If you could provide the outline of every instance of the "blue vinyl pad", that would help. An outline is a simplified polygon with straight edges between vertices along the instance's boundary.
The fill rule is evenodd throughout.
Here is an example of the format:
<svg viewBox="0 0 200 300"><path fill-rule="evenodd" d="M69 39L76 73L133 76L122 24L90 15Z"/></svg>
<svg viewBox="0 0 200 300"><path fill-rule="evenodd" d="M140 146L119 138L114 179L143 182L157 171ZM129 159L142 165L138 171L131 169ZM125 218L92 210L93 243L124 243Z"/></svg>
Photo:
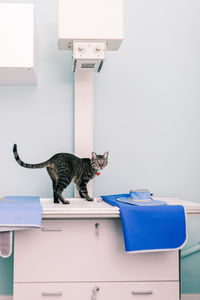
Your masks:
<svg viewBox="0 0 200 300"><path fill-rule="evenodd" d="M184 207L180 205L156 205L150 206L146 205L138 206L120 202L118 198L128 198L130 194L122 194L118 195L101 196L104 201L114 206L119 206L123 230L125 246L125 250L128 252L157 251L180 249L184 244L187 238L186 229L186 220Z"/></svg>

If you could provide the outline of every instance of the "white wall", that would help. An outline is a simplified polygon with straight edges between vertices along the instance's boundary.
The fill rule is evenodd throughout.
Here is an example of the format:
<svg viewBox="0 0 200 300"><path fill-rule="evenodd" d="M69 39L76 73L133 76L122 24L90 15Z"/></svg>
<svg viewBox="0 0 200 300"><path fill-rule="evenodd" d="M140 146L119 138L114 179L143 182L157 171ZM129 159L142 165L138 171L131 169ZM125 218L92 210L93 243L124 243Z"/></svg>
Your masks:
<svg viewBox="0 0 200 300"><path fill-rule="evenodd" d="M148 188L158 196L178 196L190 201L199 201L200 155L199 122L200 104L200 20L199 16L200 4L199 0L170 0L166 1L146 0L125 1L125 39L119 52L107 53L107 59L101 73L95 76L94 125L94 149L97 153L110 152L109 164L102 174L94 180L94 195L121 193L127 192L131 188ZM28 170L19 167L13 159L12 150L13 143L17 143L19 152L23 160L31 163L44 161L57 152L73 152L73 79L71 71L71 53L57 51L57 0L19 0L24 3L35 2L40 41L39 70L39 85L26 87L0 87L0 134L1 140L0 167L1 195L38 195L42 197L50 197L52 192L50 180L45 170ZM0 293L8 293L7 284L12 278L6 277L2 283L5 288L0 288ZM65 192L65 196L72 196L72 187ZM185 292L200 292L195 290L187 290L187 282L185 282ZM198 259L198 253L193 259ZM5 272L5 266L0 272ZM19 2L15 0L7 2Z"/></svg>
<svg viewBox="0 0 200 300"><path fill-rule="evenodd" d="M0 173L1 191L1 195L10 194L16 194L39 195L43 197L50 197L52 193L51 183L45 170L27 170L19 167L14 160L12 152L13 143L17 143L19 153L22 159L28 162L41 162L49 158L57 152L73 152L73 85L71 67L71 54L63 52L57 50L57 1L38 1L20 1L23 2L31 2L35 3L39 35L39 86L0 86L0 124L1 152L0 163L2 172ZM71 193L69 190L68 194L70 197ZM9 2L19 2L17 1L6 1Z"/></svg>
<svg viewBox="0 0 200 300"><path fill-rule="evenodd" d="M110 150L110 165L104 177L102 176L95 185L97 193L110 193L126 191L131 187L148 187L157 195L172 195L179 196L187 200L200 201L198 189L200 174L200 141L199 137L200 91L200 21L199 17L200 1L189 1L175 0L163 1L135 0L133 1L125 1L125 40L119 52L109 54L107 62L95 85L94 126L95 149L99 151Z"/></svg>

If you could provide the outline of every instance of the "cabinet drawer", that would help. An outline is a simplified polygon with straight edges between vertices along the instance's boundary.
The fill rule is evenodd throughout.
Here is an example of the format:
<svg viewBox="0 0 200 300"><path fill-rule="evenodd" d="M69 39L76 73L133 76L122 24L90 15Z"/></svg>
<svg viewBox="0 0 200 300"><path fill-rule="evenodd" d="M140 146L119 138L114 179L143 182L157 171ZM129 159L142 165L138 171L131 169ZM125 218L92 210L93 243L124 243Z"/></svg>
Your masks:
<svg viewBox="0 0 200 300"><path fill-rule="evenodd" d="M64 282L87 281L156 281L179 280L178 259L178 251L174 251L151 253L129 254L125 253L121 222L120 220L109 219L107 220L43 220L42 229L35 229L15 232L14 257L14 282Z"/></svg>
<svg viewBox="0 0 200 300"><path fill-rule="evenodd" d="M97 282L95 283L68 283L64 284L58 283L50 283L42 284L44 283L33 284L27 283L23 284L21 283L14 284L14 300L27 300L25 299L34 300L77 300L79 299L84 300L106 300L110 299L119 300L149 300L147 299L156 300L179 300L179 286L178 282L153 282L131 283L132 282L125 283L121 282L115 283Z"/></svg>

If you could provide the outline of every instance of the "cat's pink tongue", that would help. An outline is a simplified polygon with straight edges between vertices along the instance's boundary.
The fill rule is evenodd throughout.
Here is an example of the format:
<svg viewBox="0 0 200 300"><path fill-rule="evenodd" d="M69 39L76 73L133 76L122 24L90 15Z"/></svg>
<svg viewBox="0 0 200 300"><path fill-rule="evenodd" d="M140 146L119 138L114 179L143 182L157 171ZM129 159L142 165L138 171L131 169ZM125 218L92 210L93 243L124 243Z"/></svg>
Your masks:
<svg viewBox="0 0 200 300"><path fill-rule="evenodd" d="M100 172L97 172L96 175L100 175Z"/></svg>

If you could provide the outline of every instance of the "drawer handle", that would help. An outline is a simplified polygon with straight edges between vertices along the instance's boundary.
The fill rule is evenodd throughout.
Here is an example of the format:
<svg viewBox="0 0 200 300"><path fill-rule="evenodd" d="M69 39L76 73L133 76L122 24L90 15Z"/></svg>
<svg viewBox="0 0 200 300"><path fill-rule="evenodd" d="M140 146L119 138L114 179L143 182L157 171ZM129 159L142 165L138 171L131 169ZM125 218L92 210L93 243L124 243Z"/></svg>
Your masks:
<svg viewBox="0 0 200 300"><path fill-rule="evenodd" d="M91 300L96 300L97 293L98 293L100 289L97 285L92 291L92 295Z"/></svg>
<svg viewBox="0 0 200 300"><path fill-rule="evenodd" d="M96 295L99 291L100 289L97 285L93 290L93 294Z"/></svg>
<svg viewBox="0 0 200 300"><path fill-rule="evenodd" d="M44 296L62 296L63 294L63 292L61 291L59 292L43 292L41 293L43 297Z"/></svg>
<svg viewBox="0 0 200 300"><path fill-rule="evenodd" d="M145 291L132 291L132 295L149 295L153 294L153 291L151 290L147 290Z"/></svg>
<svg viewBox="0 0 200 300"><path fill-rule="evenodd" d="M41 231L46 232L60 232L64 230L61 228L53 228L43 227L42 226Z"/></svg>
<svg viewBox="0 0 200 300"><path fill-rule="evenodd" d="M97 223L95 225L95 233L98 238L99 238L100 229L100 225L101 224Z"/></svg>

